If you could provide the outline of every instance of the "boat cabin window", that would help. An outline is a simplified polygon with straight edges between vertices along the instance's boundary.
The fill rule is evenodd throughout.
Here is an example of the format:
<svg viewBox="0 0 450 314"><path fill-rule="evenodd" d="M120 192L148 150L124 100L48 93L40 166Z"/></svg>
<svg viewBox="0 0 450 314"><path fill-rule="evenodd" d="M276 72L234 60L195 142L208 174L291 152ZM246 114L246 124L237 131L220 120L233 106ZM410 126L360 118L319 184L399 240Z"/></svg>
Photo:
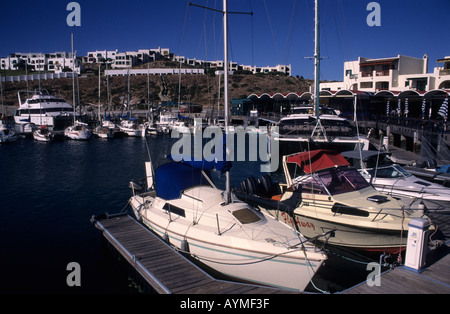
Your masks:
<svg viewBox="0 0 450 314"><path fill-rule="evenodd" d="M334 195L360 190L369 186L369 184L356 169L352 168L332 168L318 173L321 180L331 195Z"/></svg>
<svg viewBox="0 0 450 314"><path fill-rule="evenodd" d="M387 167L383 167L376 169L372 169L368 170L371 176L377 175L375 176L378 178L401 178L410 176L411 174L405 170L401 167L396 165L394 165Z"/></svg>
<svg viewBox="0 0 450 314"><path fill-rule="evenodd" d="M185 217L185 210L183 209L168 203L166 203L163 207L163 209L180 216Z"/></svg>
<svg viewBox="0 0 450 314"><path fill-rule="evenodd" d="M260 221L261 219L256 213L249 208L241 208L243 209L239 209L232 212L232 215L242 224L254 223Z"/></svg>

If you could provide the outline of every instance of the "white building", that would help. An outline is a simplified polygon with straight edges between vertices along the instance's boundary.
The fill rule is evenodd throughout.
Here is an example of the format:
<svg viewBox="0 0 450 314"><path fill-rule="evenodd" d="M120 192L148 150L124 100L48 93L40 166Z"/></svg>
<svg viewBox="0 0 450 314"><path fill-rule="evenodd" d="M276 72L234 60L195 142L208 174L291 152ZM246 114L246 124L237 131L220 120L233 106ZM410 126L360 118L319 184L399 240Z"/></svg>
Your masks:
<svg viewBox="0 0 450 314"><path fill-rule="evenodd" d="M109 64L113 63L114 59L115 61L115 56L118 52L117 48L116 50L98 50L90 52L87 53L87 56L81 58L84 63L98 63L105 62Z"/></svg>
<svg viewBox="0 0 450 314"><path fill-rule="evenodd" d="M348 90L368 92L379 92L383 90L387 90L400 92L409 90L420 91L427 91L435 89L450 88L450 57L438 60L438 67L434 68L433 73L428 73L428 56L426 55L420 58L398 55L398 57L371 59L360 57L355 61L349 61L344 63L344 80L340 82L320 83L321 90L337 91L340 90ZM439 67L439 63L444 64Z"/></svg>
<svg viewBox="0 0 450 314"><path fill-rule="evenodd" d="M75 59L75 67L74 65L74 61L71 53L63 52L45 53L23 53L17 52L4 58L0 58L0 69L9 70L17 70L22 67L28 66L28 69L35 72L45 72L49 71L57 73L61 73L65 69L68 71L76 71L79 75L82 68L81 60Z"/></svg>
<svg viewBox="0 0 450 314"><path fill-rule="evenodd" d="M280 72L290 76L291 74L291 65L279 65L272 67L268 66L264 67L260 67L247 65L243 65L242 67L241 65L242 70L251 71L253 74L260 73Z"/></svg>

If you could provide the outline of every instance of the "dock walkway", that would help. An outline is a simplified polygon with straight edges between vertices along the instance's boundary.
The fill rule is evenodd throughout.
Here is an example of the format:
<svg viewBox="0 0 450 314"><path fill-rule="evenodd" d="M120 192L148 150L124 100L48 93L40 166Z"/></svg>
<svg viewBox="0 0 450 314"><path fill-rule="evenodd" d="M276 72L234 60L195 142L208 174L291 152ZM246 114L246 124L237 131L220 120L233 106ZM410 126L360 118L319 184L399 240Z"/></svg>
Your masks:
<svg viewBox="0 0 450 314"><path fill-rule="evenodd" d="M103 235L128 262L153 288L158 294L268 294L293 293L290 291L277 289L269 287L247 284L215 279L183 256L144 226L127 214L117 214L92 217L91 221L98 229L102 231Z"/></svg>
<svg viewBox="0 0 450 314"><path fill-rule="evenodd" d="M389 270L381 274L380 282L380 286L370 286L365 282L359 284L340 293L343 294L450 294L450 255L447 248L445 255L425 269L420 273L402 266L394 269Z"/></svg>

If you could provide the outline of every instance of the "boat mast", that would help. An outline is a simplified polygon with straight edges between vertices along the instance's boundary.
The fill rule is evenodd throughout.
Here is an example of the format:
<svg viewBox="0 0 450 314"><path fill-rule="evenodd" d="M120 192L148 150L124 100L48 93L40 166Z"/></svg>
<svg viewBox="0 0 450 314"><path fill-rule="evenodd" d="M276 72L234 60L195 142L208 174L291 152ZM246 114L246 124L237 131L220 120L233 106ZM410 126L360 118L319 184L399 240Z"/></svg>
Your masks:
<svg viewBox="0 0 450 314"><path fill-rule="evenodd" d="M326 140L328 139L324 128L321 123L320 118L320 58L321 60L320 53L320 36L319 13L319 0L315 0L315 43L314 60L314 64L315 68L314 73L315 78L314 83L314 113L316 120L316 125L313 130L311 134L312 139L316 133L318 136L322 135Z"/></svg>
<svg viewBox="0 0 450 314"><path fill-rule="evenodd" d="M71 44L72 62L72 76L73 94L73 112L74 126L75 124L75 109L76 105L75 90L75 81L74 72L75 68L74 49L74 44L73 31L71 34Z"/></svg>
<svg viewBox="0 0 450 314"><path fill-rule="evenodd" d="M228 109L228 32L227 34L228 28L228 13L227 0L223 0L223 25L224 29L223 34L224 32L224 107L225 129L225 142L228 135L228 126L229 122ZM226 202L229 203L231 202L230 183L230 175L229 171L226 171ZM225 151L224 157L227 157L227 152ZM227 151L226 143L223 144Z"/></svg>
<svg viewBox="0 0 450 314"><path fill-rule="evenodd" d="M98 74L99 78L98 85L98 97L99 101L98 114L98 119L101 126L101 65L99 65L99 70Z"/></svg>
<svg viewBox="0 0 450 314"><path fill-rule="evenodd" d="M320 101L319 97L320 89L320 42L319 11L319 0L315 0L315 45L314 60L315 70L314 77L315 75L314 86L314 95L315 93L314 102L314 108L315 116L319 122L319 111Z"/></svg>

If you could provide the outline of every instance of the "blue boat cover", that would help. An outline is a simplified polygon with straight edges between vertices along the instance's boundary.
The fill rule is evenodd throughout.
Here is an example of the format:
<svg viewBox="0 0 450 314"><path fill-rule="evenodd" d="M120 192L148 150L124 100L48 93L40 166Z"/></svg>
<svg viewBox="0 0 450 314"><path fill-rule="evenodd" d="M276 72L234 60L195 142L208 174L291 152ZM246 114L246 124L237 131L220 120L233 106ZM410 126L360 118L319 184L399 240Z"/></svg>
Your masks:
<svg viewBox="0 0 450 314"><path fill-rule="evenodd" d="M443 173L450 174L450 165L443 165L441 166L436 168L435 170L440 173Z"/></svg>
<svg viewBox="0 0 450 314"><path fill-rule="evenodd" d="M193 186L206 185L210 186L210 185L206 178L202 175L201 169L195 168L183 163L171 162L160 166L156 169L155 174L156 195L166 200L176 199L181 197L182 191Z"/></svg>
<svg viewBox="0 0 450 314"><path fill-rule="evenodd" d="M232 163L228 161L217 161L219 160L208 161L204 159L200 160L201 161L191 160L192 156L181 155L181 163L184 163L189 165L195 168L207 171L208 170L212 170L216 169L216 170L221 172L222 173L229 171L232 165ZM171 160L179 161L180 159L180 158L174 159L171 154L166 156L166 157Z"/></svg>

